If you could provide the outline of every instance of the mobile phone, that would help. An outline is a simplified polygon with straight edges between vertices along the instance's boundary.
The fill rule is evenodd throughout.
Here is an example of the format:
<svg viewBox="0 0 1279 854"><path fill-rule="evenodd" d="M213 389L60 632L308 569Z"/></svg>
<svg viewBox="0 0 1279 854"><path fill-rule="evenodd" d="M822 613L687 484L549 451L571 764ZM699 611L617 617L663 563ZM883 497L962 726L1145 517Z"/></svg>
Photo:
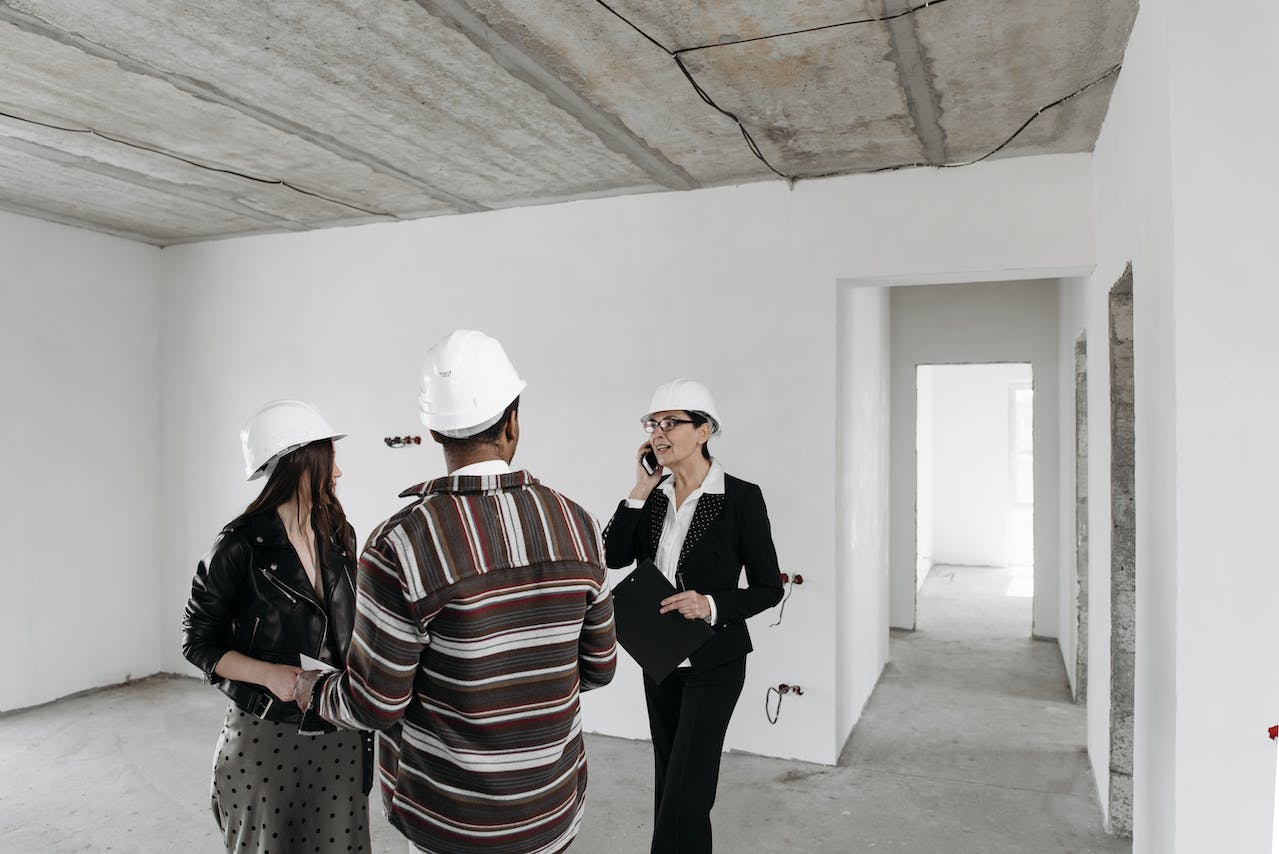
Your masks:
<svg viewBox="0 0 1279 854"><path fill-rule="evenodd" d="M641 463L644 469L650 476L655 474L659 467L654 451L650 448L645 452L641 458Z"/></svg>

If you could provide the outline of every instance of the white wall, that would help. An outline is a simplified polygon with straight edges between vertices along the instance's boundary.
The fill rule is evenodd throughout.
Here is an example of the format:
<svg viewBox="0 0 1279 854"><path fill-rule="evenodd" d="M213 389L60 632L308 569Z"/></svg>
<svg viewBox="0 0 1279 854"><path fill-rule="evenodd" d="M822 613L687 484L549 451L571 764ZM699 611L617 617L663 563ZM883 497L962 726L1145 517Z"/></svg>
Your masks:
<svg viewBox="0 0 1279 854"><path fill-rule="evenodd" d="M1137 631L1134 768L1134 851L1138 854L1192 854L1202 850L1259 851L1255 845L1234 845L1229 840L1240 824L1225 817L1239 808L1241 788L1221 783L1236 776L1233 770L1207 782L1215 791L1200 803L1175 804L1174 792L1183 785L1183 750L1177 739L1177 716L1186 688L1177 684L1178 639L1187 636L1178 626L1180 559L1177 552L1178 443L1176 373L1180 368L1174 346L1174 237L1170 114L1168 2L1143 3L1126 53L1125 60L1094 155L1096 170L1098 267L1087 283L1089 454L1089 660L1087 730L1088 750L1104 810L1108 797L1110 680L1110 418L1107 292L1131 261L1134 273L1137 547ZM1183 845L1179 827L1191 814L1214 829L1212 844ZM1193 751L1219 752L1222 730L1200 729ZM1201 21L1218 16L1239 23L1234 17L1219 9ZM1214 695L1203 700L1225 706L1225 696Z"/></svg>
<svg viewBox="0 0 1279 854"><path fill-rule="evenodd" d="M1159 323L1175 330L1174 350L1157 353L1175 365L1175 391L1160 383L1161 415L1176 413L1175 443L1164 423L1149 417L1137 440L1156 443L1157 457L1146 466L1157 517L1176 521L1176 539L1138 540L1147 550L1147 573L1162 578L1154 601L1161 630L1151 643L1176 645L1176 681L1163 674L1151 691L1173 687L1176 706L1176 851L1268 851L1271 840L1275 750L1264 731L1279 720L1279 690L1274 653L1279 644L1279 594L1274 557L1279 459L1275 449L1279 407L1274 378L1279 375L1279 290L1275 285L1275 199L1279 192L1279 166L1274 155L1279 119L1274 109L1275 49L1279 42L1279 6L1255 1L1217 3L1206 16L1201 5L1180 0L1168 4L1172 186L1174 219L1172 312L1165 297L1158 303ZM1175 451L1175 494L1163 462ZM1150 312L1150 299L1137 292L1134 310ZM1162 704L1171 693L1165 689L1147 701ZM1164 580L1176 566L1175 588Z"/></svg>
<svg viewBox="0 0 1279 854"><path fill-rule="evenodd" d="M0 564L0 646L8 662L0 686L0 711L34 705L77 691L150 674L162 669L159 568L164 534L159 505L159 249L0 212L0 495L0 542L5 543L5 558Z"/></svg>
<svg viewBox="0 0 1279 854"><path fill-rule="evenodd" d="M1042 637L1056 637L1058 630L1058 474L1057 279L1037 281L940 285L894 288L891 294L891 527L891 593L890 624L895 627L915 627L915 483L916 368L919 364L1029 362L1035 377L1034 419L1035 543L1033 634Z"/></svg>
<svg viewBox="0 0 1279 854"><path fill-rule="evenodd" d="M1059 430L1059 533L1059 642L1072 692L1077 694L1075 663L1078 643L1077 630L1076 498L1075 405L1075 344L1087 328L1090 282L1087 277L1062 279L1060 286L1058 357L1058 371L1060 395ZM1106 347L1106 337L1099 331L1093 330L1100 337L1087 342L1087 350ZM1108 538L1108 530L1089 530L1090 541ZM1089 388L1095 383L1108 383L1107 377L1093 377L1090 370L1086 380ZM1107 491L1099 495L1089 495L1089 505L1098 501L1109 502ZM1109 418L1108 409L1098 413L1090 410L1089 420ZM1088 692L1101 689L1089 683ZM1089 649L1090 656L1097 652ZM1109 626L1109 614L1105 618Z"/></svg>
<svg viewBox="0 0 1279 854"><path fill-rule="evenodd" d="M839 288L837 466L839 488L836 585L838 604L836 626L838 701L835 744L842 747L870 696L888 658L888 583L889 317L886 287L856 287L844 284Z"/></svg>
<svg viewBox="0 0 1279 854"><path fill-rule="evenodd" d="M934 517L935 499L934 494L935 476L934 459L935 435L934 430L935 366L921 365L916 368L916 497L915 501L916 527L915 549L916 553L916 591L922 589L934 564Z"/></svg>
<svg viewBox="0 0 1279 854"><path fill-rule="evenodd" d="M933 563L975 566L1007 566L1022 561L1021 541L1030 542L1032 518L1029 508L1013 506L1011 480L1011 390L1014 384L1032 383L1032 369L1026 364L933 365L933 396L931 420ZM924 511L921 497L918 510Z"/></svg>
<svg viewBox="0 0 1279 854"><path fill-rule="evenodd" d="M958 170L916 170L870 176L631 197L313 233L239 239L165 249L163 424L165 614L179 614L194 564L222 523L246 503L253 491L240 481L236 434L245 415L266 399L286 394L312 398L352 436L341 443L342 494L360 534L399 505L399 488L443 471L435 449L387 450L381 437L418 431L414 403L419 362L428 344L453 327L473 325L500 337L530 384L521 411L525 435L518 460L605 519L629 487L631 453L642 437L636 421L654 385L680 373L707 381L725 413L726 433L714 448L731 471L763 486L784 571L806 575L777 629L765 614L751 624L756 646L743 699L727 741L732 749L832 763L843 740L835 709L841 689L836 667L836 532L852 521L837 519L837 278L1017 278L1033 271L1077 270L1092 263L1090 161L1085 155L1007 160ZM587 697L587 727L627 737L647 737L638 676L628 665L614 687ZM779 725L770 728L762 712L765 687L781 682L803 684L805 696L785 704ZM872 669L880 649L855 650ZM182 666L174 644L165 666Z"/></svg>

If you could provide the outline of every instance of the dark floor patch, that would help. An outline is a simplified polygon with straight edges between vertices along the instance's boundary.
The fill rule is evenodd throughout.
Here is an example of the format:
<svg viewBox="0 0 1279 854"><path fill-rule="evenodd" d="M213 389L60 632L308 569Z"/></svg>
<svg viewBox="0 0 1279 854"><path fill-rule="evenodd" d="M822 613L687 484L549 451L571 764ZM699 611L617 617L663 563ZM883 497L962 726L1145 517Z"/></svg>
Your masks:
<svg viewBox="0 0 1279 854"><path fill-rule="evenodd" d="M824 772L816 770L808 770L790 769L775 778L776 782L784 784L788 784L800 782L818 776L824 776Z"/></svg>

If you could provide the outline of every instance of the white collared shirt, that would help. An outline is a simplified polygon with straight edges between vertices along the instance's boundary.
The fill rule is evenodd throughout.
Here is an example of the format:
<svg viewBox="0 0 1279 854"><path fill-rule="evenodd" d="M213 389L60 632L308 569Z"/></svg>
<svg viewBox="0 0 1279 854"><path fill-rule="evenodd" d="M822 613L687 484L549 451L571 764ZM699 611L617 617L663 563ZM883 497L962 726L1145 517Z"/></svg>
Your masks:
<svg viewBox="0 0 1279 854"><path fill-rule="evenodd" d="M452 471L448 476L486 476L508 474L513 472L508 463L500 459L494 459L476 462Z"/></svg>
<svg viewBox="0 0 1279 854"><path fill-rule="evenodd" d="M700 486L692 491L677 509L676 504L674 480L673 476L665 479L658 486L668 498L667 511L654 562L672 584L679 588L676 574L680 555L700 497L704 494L724 494L724 470L717 460L712 459L711 466ZM717 617L717 610L713 597L706 595L711 610L707 622L713 625ZM645 502L627 498L628 507L641 508Z"/></svg>

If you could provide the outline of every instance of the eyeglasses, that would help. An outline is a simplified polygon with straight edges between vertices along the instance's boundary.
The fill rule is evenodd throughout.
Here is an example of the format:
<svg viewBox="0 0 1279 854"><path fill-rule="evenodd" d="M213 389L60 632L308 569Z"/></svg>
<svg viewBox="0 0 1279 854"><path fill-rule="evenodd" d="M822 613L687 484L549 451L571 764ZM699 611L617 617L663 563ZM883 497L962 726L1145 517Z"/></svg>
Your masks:
<svg viewBox="0 0 1279 854"><path fill-rule="evenodd" d="M680 419L669 417L658 420L649 419L642 422L642 426L647 433L652 433L659 428L665 433L670 431L680 424L695 424L695 421L688 419Z"/></svg>

